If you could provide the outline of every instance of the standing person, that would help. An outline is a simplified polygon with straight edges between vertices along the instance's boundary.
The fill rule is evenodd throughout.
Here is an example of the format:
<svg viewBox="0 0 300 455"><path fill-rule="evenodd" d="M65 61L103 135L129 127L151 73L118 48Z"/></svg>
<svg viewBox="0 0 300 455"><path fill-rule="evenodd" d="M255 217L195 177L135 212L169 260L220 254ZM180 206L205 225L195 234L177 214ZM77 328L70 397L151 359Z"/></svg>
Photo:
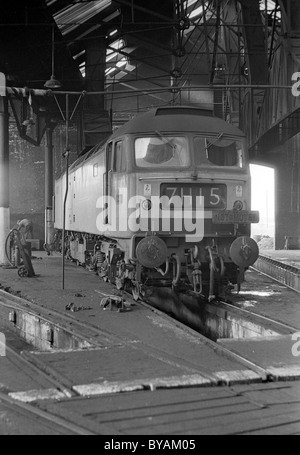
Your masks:
<svg viewBox="0 0 300 455"><path fill-rule="evenodd" d="M22 221L18 220L17 225L18 223L18 229L24 237L25 241L29 239L33 239L33 222L27 219L23 219Z"/></svg>

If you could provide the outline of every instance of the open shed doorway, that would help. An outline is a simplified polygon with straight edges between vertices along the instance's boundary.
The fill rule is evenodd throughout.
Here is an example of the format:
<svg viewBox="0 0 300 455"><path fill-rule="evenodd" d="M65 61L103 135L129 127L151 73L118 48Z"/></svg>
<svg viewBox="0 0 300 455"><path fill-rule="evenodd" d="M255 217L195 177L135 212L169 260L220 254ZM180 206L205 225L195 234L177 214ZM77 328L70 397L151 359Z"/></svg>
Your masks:
<svg viewBox="0 0 300 455"><path fill-rule="evenodd" d="M260 213L260 222L257 224L253 224L251 232L252 236L258 243L261 250L272 250L276 247L274 246L275 232L275 172L274 168L258 165L251 164L250 168L252 184L252 210L258 210Z"/></svg>

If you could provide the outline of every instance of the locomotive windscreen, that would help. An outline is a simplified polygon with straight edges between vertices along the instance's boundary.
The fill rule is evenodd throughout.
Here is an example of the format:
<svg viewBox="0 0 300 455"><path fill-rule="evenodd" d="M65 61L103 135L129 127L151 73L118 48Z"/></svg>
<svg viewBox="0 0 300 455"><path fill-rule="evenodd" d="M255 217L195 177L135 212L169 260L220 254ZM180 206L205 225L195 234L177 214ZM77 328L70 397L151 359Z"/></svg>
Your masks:
<svg viewBox="0 0 300 455"><path fill-rule="evenodd" d="M241 141L237 141L232 139L196 137L194 141L195 151L195 161L197 165L212 165L226 167L243 167L243 145Z"/></svg>
<svg viewBox="0 0 300 455"><path fill-rule="evenodd" d="M190 164L190 158L188 150L187 139L183 137L177 137L161 136L157 137L148 137L135 139L135 157L137 166L143 168L155 168L160 167L164 168L175 167L188 167Z"/></svg>

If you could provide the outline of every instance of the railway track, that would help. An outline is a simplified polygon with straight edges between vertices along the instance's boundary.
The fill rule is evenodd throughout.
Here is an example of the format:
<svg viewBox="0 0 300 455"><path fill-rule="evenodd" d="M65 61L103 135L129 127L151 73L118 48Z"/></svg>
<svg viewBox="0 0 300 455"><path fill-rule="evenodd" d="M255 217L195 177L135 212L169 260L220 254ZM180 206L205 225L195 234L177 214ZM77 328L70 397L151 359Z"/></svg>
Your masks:
<svg viewBox="0 0 300 455"><path fill-rule="evenodd" d="M95 435L90 430L51 413L47 410L43 410L34 405L14 399L9 393L0 392L0 397L1 409L5 408L11 413L21 415L22 419L26 418L36 423L34 424L40 426L56 433L76 435ZM36 364L30 354L26 352L20 353L7 344L6 349L6 353L9 357L11 363L19 368L24 369L24 373L29 373L35 377L37 381L41 380L45 381L64 397L72 398L79 395L70 388L70 383L66 378L58 377L57 373L47 367Z"/></svg>
<svg viewBox="0 0 300 455"><path fill-rule="evenodd" d="M124 345L124 341L121 336L107 331L90 322L79 320L78 315L74 313L41 307L35 303L0 290L0 310L8 316L11 311L32 315L49 324L49 328L53 325L88 344L86 349L100 349L106 346L116 347ZM41 407L41 402L32 400L36 404L23 402L12 394L0 392L0 405L30 419L37 419L52 431L82 435L90 435L97 434L94 430L85 419L80 419L78 425L76 418L70 416L70 420L64 416L57 416L51 407L49 412L46 399ZM135 303L129 294L124 296L129 304L140 305L165 319L170 321L172 326L180 329L204 345L208 346L213 355L221 356L242 366L241 370L249 370L257 375L262 382L272 382L277 379L266 369L222 345L213 341L177 320L145 302ZM59 394L54 399L71 400L78 400L81 396L71 380L42 362L39 356L26 351L19 352L7 345L7 351L11 357L15 359L27 370L49 382L50 387ZM199 359L199 366L187 359L180 358L157 347L144 343L134 343L127 341L127 345L134 350L141 351L147 355L166 363L175 365L179 364L189 371L190 376L199 374L203 378L211 378L211 374L204 364ZM296 332L297 328L274 320L265 316L255 314L264 324L273 325L280 328L287 333ZM254 315L252 311L236 307L231 301L223 301L218 302L229 311L238 311L250 318ZM142 382L142 390L153 390L153 385ZM212 385L230 385L230 383L220 379ZM190 385L177 384L173 387L190 387ZM103 297L107 295L98 291Z"/></svg>
<svg viewBox="0 0 300 455"><path fill-rule="evenodd" d="M283 262L269 257L262 254L260 254L258 259L256 263L252 266L253 269L274 280L279 283L284 285L289 288L298 293L300 293L300 276L299 269L294 265Z"/></svg>
<svg viewBox="0 0 300 455"><path fill-rule="evenodd" d="M21 353L11 347L8 344L6 347L6 354L8 355L12 362L17 361L18 365L24 370L37 375L37 377L48 382L50 386L54 388L63 394L63 395L71 397L76 395L72 389L70 382L66 378L59 375L50 368L39 364L36 362L31 354L25 351Z"/></svg>
<svg viewBox="0 0 300 455"><path fill-rule="evenodd" d="M91 348L103 348L104 345L111 345L115 346L124 344L124 340L116 334L112 334L105 330L89 322L81 321L74 315L53 309L45 309L34 303L14 296L3 291L0 291L0 305L12 310L37 314L51 325L58 325L61 330L67 331L73 336L80 338L88 343ZM165 318L171 318L173 326L178 327L208 346L219 355L238 362L238 363L260 375L263 381L273 380L272 376L263 368L243 357L231 351L227 348L213 341L184 324L145 302L139 302L139 304L149 309L153 312ZM31 366L50 380L55 388L61 391L71 398L76 396L71 381L66 378L59 375L49 367L42 364L36 356L32 356L30 353L24 352L20 357L27 366ZM149 356L149 354L164 361L174 360L174 365L179 359L164 352L164 351L148 345L139 343L136 347L134 343L130 343L131 348L145 351ZM295 332L297 329L266 317L255 314L255 317L261 319L264 323L273 324L282 328L291 333ZM230 302L221 301L222 305L235 311L239 311L250 317L253 315L250 311L238 308ZM201 365L198 371L203 375L209 376L205 366ZM188 361L180 360L195 373L195 365L190 365ZM131 295L126 295L129 302L131 299ZM18 355L14 351L13 355Z"/></svg>
<svg viewBox="0 0 300 455"><path fill-rule="evenodd" d="M232 302L228 300L222 300L222 299L218 301L229 309L236 311L237 310L242 313L249 316L249 317L253 316L270 325L273 325L277 327L281 327L284 330L288 332L293 333L297 331L299 331L299 327L288 325L290 324L283 323L274 319L272 319L264 315L255 313L243 308L238 307Z"/></svg>
<svg viewBox="0 0 300 455"><path fill-rule="evenodd" d="M56 415L32 405L18 401L5 394L0 391L0 400L1 406L8 409L14 413L21 414L22 418L33 420L35 425L40 425L44 426L48 429L56 433L60 433L65 434L66 432L71 435L90 436L96 434L87 429Z"/></svg>
<svg viewBox="0 0 300 455"><path fill-rule="evenodd" d="M122 339L117 335L112 335L105 331L90 323L79 321L75 317L56 310L45 310L38 305L0 291L0 300L4 297L6 301L4 305L15 310L24 311L24 304L26 304L25 312L30 311L32 315L38 309L40 318L43 312L48 314L43 317L51 323L50 316L54 316L67 324L64 327L61 322L59 327L63 330L67 330L71 322L73 327L72 334L78 336L75 329L82 329L89 335L86 341L90 344L92 348L103 348L102 336L106 337L104 341L114 345L120 345L124 343ZM214 352L233 360L238 361L241 365L252 370L261 376L264 381L268 380L268 373L260 367L212 341L187 326L181 322L175 320L161 311L156 309L144 302L139 303L153 312L165 318L170 318L173 324L196 338L213 349ZM30 361L41 371L43 371L56 381L60 390L66 390L68 394L72 394L70 383L66 378L59 377L58 379L56 374L43 365L37 358L24 353L25 356L30 356ZM163 351L148 345L135 344L130 343L131 348L138 350L144 350L147 354L164 361L172 361L176 364L178 359ZM184 360L180 359L185 366L195 373L195 366ZM201 375L209 377L209 374L202 364L198 371ZM132 297L127 294L128 300ZM4 304L1 301L0 305Z"/></svg>

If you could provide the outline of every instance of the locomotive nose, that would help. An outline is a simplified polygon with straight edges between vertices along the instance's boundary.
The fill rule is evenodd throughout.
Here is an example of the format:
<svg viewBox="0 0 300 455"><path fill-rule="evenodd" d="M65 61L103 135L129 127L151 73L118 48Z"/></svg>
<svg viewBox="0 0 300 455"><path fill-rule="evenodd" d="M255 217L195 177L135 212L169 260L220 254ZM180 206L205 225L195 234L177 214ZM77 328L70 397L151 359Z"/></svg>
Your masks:
<svg viewBox="0 0 300 455"><path fill-rule="evenodd" d="M238 237L232 244L230 248L230 256L232 260L237 266L245 268L252 266L258 258L259 254L259 249L257 244L254 240L249 237Z"/></svg>

